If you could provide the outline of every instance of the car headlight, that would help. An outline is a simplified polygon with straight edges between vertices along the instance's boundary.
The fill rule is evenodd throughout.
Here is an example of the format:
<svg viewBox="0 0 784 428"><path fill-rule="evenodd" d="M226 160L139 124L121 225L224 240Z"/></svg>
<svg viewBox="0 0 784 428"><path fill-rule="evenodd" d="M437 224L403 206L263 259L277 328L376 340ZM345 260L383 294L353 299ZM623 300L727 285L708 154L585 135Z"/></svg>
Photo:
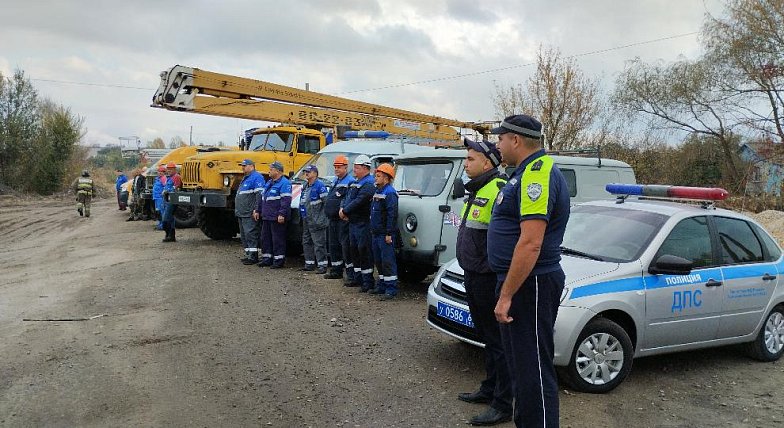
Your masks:
<svg viewBox="0 0 784 428"><path fill-rule="evenodd" d="M405 227L408 232L412 232L416 230L418 224L416 216L412 213L410 213L406 216L405 223Z"/></svg>
<svg viewBox="0 0 784 428"><path fill-rule="evenodd" d="M229 187L230 183L230 178L227 174L223 179L223 183L224 187Z"/></svg>
<svg viewBox="0 0 784 428"><path fill-rule="evenodd" d="M558 303L562 303L565 300L568 295L569 291L569 288L565 286L560 297L560 302Z"/></svg>

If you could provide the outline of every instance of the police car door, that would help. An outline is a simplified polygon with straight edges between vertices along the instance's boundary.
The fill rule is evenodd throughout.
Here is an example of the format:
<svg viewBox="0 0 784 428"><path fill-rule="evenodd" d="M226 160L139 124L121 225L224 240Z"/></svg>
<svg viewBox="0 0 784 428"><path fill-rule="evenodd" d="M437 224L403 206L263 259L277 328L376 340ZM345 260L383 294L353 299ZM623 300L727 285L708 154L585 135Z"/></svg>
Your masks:
<svg viewBox="0 0 784 428"><path fill-rule="evenodd" d="M719 338L736 337L752 333L763 317L769 300L778 283L778 274L776 266L773 262L779 260L780 254L775 246L766 245L764 239L769 237L762 233L755 233L753 225L741 219L715 216L714 219L720 247L723 267L724 283L722 287L724 298L722 315L719 328Z"/></svg>
<svg viewBox="0 0 784 428"><path fill-rule="evenodd" d="M677 256L693 261L693 268L689 275L645 275L646 311L646 338L643 347L647 349L686 344L714 339L717 333L722 303L722 272L716 260L716 252L713 246L707 216L697 216L683 219L672 229L659 248L651 263L666 254Z"/></svg>

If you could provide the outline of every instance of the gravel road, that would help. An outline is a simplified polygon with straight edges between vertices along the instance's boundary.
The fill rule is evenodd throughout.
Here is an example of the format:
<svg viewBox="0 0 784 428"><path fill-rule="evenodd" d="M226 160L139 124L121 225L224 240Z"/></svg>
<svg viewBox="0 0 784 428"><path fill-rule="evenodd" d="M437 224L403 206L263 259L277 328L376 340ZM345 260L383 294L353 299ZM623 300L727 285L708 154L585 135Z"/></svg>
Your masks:
<svg viewBox="0 0 784 428"><path fill-rule="evenodd" d="M384 303L333 281L295 271L302 259L289 259L289 269L275 271L240 265L240 243L210 241L196 229L178 231L178 243L164 244L150 222L127 222L110 200L97 201L91 218L79 218L70 200L1 198L0 202L0 426L182 426L443 427L462 426L483 408L456 400L457 393L475 389L482 377L481 351L432 330L426 324L425 284L403 284L401 299ZM751 361L736 346L636 360L631 376L617 390L603 396L561 391L561 425L567 427L633 427L780 426L784 423L784 362L764 364Z"/></svg>

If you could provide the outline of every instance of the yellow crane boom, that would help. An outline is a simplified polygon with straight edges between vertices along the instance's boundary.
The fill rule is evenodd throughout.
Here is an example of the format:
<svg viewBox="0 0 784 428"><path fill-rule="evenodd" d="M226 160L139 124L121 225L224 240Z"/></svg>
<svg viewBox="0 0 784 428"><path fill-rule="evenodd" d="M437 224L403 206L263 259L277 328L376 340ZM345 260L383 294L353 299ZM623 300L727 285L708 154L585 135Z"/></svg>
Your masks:
<svg viewBox="0 0 784 428"><path fill-rule="evenodd" d="M161 82L152 100L152 106L174 110L229 117L312 126L348 126L356 130L382 130L395 134L437 139L455 140L460 138L460 132L454 128L469 129L483 133L487 131L486 125L443 118L329 95L285 86L263 81L233 76L177 65L161 73Z"/></svg>

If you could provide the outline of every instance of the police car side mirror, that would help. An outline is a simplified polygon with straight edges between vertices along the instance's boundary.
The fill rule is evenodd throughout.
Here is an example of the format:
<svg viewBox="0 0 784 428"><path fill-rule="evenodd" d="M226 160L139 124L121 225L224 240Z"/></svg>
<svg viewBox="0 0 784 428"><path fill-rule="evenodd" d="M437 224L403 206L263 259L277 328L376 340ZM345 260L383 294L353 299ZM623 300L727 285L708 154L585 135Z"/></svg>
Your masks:
<svg viewBox="0 0 784 428"><path fill-rule="evenodd" d="M690 273L694 263L690 260L680 257L668 254L665 254L661 256L649 267L648 272L652 274L686 275Z"/></svg>
<svg viewBox="0 0 784 428"><path fill-rule="evenodd" d="M452 192L452 199L459 199L464 197L465 195L465 187L461 177L457 177L454 182Z"/></svg>

